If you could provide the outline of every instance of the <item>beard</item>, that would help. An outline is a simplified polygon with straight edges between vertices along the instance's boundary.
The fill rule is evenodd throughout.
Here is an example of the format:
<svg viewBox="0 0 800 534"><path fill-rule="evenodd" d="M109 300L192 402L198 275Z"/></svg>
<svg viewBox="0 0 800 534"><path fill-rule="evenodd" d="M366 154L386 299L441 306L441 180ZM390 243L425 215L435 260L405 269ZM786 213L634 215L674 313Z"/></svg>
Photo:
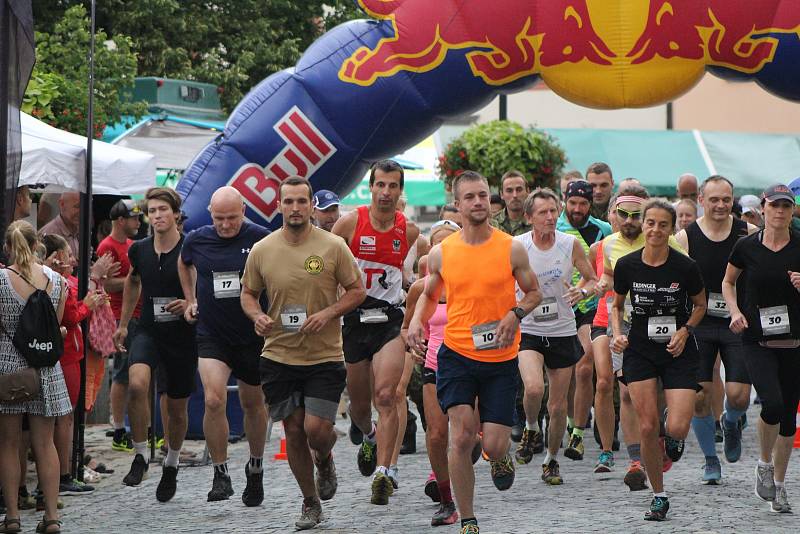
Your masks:
<svg viewBox="0 0 800 534"><path fill-rule="evenodd" d="M623 224L620 228L621 235L627 239L631 241L635 240L642 232L641 226L636 226L627 224Z"/></svg>
<svg viewBox="0 0 800 534"><path fill-rule="evenodd" d="M471 225L477 226L483 224L487 220L489 216L488 210L481 213L479 212L475 213L471 212L465 216L467 220Z"/></svg>
<svg viewBox="0 0 800 534"><path fill-rule="evenodd" d="M588 214L584 215L583 213L573 213L567 212L567 218L571 225L576 228L582 227L588 219Z"/></svg>

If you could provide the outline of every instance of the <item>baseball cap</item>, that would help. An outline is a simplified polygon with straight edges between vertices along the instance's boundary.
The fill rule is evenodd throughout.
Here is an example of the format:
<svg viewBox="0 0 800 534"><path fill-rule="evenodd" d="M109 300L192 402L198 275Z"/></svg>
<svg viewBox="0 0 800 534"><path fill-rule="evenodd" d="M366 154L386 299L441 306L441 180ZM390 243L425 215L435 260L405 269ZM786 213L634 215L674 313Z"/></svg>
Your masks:
<svg viewBox="0 0 800 534"><path fill-rule="evenodd" d="M745 208L756 208L760 207L760 200L757 196L753 195L744 195L739 199L739 203L742 207L744 213Z"/></svg>
<svg viewBox="0 0 800 534"><path fill-rule="evenodd" d="M135 200L129 199L122 199L115 203L112 207L109 213L109 217L111 220L115 220L121 217L129 218L136 217L143 215L143 212L139 205Z"/></svg>
<svg viewBox="0 0 800 534"><path fill-rule="evenodd" d="M780 200L786 200L795 203L795 195L790 188L782 184L776 184L767 188L762 194L761 198L771 203Z"/></svg>
<svg viewBox="0 0 800 534"><path fill-rule="evenodd" d="M788 186L792 191L795 196L795 200L798 205L800 205L800 178L795 178Z"/></svg>
<svg viewBox="0 0 800 534"><path fill-rule="evenodd" d="M334 205L340 205L340 200L338 196L331 191L322 189L318 191L314 194L314 206L315 208L323 210Z"/></svg>
<svg viewBox="0 0 800 534"><path fill-rule="evenodd" d="M577 196L587 199L591 204L593 197L593 186L589 182L582 180L576 180L571 182L567 186L565 196L566 199Z"/></svg>

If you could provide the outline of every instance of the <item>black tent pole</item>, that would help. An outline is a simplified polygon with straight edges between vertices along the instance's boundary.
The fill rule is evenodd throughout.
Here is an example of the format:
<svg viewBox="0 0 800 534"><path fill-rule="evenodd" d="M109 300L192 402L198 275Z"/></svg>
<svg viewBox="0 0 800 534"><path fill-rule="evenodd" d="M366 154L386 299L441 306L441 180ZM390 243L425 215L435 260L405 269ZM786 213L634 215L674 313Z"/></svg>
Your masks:
<svg viewBox="0 0 800 534"><path fill-rule="evenodd" d="M5 197L7 193L8 167L8 128L9 118L8 114L9 94L9 71L11 50L10 35L10 8L5 0L1 0L0 5L0 22L2 26L0 30L0 180L0 235L4 237L6 228L10 221L6 221L5 206Z"/></svg>

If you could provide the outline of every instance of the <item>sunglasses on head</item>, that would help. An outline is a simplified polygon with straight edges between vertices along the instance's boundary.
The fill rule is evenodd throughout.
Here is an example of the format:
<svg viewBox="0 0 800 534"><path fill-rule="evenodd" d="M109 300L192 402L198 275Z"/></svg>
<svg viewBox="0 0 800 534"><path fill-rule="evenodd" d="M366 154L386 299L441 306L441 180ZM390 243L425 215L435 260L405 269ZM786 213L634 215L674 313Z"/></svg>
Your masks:
<svg viewBox="0 0 800 534"><path fill-rule="evenodd" d="M616 209L618 216L624 220L630 218L633 220L638 220L641 216L641 210L633 211L628 211L622 208L618 207Z"/></svg>

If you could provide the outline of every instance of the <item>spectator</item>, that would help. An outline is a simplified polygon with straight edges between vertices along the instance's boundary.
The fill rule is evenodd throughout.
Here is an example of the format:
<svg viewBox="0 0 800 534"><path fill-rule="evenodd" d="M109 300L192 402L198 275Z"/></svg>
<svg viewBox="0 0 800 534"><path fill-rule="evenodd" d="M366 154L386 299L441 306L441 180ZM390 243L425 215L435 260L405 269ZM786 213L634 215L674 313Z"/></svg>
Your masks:
<svg viewBox="0 0 800 534"><path fill-rule="evenodd" d="M23 219L29 217L31 213L32 203L30 195L30 188L25 184L24 186L18 187L16 196L15 209L13 217L13 220Z"/></svg>
<svg viewBox="0 0 800 534"><path fill-rule="evenodd" d="M505 207L505 203L499 194L491 194L490 203L490 216L493 218L499 214Z"/></svg>
<svg viewBox="0 0 800 534"><path fill-rule="evenodd" d="M80 194L76 192L66 192L61 194L58 203L60 210L60 215L42 227L39 231L40 236L51 234L61 235L67 241L75 258L79 258L79 230L80 208Z"/></svg>
<svg viewBox="0 0 800 534"><path fill-rule="evenodd" d="M697 203L689 199L681 199L675 204L675 208L677 216L676 232L677 232L686 228L698 218L698 207Z"/></svg>

